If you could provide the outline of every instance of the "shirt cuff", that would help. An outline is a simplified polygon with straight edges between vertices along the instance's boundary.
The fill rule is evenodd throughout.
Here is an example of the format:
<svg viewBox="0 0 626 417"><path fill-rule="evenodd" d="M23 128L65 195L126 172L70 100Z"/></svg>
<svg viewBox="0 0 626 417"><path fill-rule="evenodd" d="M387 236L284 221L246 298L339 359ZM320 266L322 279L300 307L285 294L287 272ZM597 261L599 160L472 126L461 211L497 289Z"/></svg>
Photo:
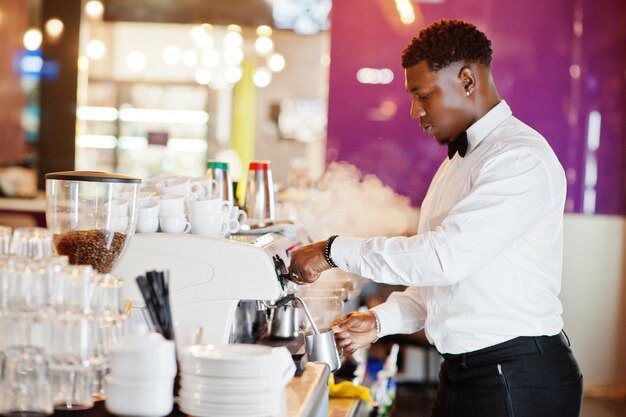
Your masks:
<svg viewBox="0 0 626 417"><path fill-rule="evenodd" d="M348 272L354 272L358 270L358 267L361 261L360 254L362 243L367 239L361 238L345 237L339 236L332 243L330 256L337 266L341 269Z"/></svg>
<svg viewBox="0 0 626 417"><path fill-rule="evenodd" d="M376 306L371 308L370 309L370 310L378 322L378 327L376 330L376 338L378 339L391 333L385 331L385 326L383 323L383 319L380 315L384 316L384 310L379 307L383 304L380 304Z"/></svg>
<svg viewBox="0 0 626 417"><path fill-rule="evenodd" d="M406 333L406 330L394 325L394 324L403 321L397 317L397 308L391 303L383 303L369 309L374 313L378 319L380 327L380 331L377 337L383 337L391 334Z"/></svg>

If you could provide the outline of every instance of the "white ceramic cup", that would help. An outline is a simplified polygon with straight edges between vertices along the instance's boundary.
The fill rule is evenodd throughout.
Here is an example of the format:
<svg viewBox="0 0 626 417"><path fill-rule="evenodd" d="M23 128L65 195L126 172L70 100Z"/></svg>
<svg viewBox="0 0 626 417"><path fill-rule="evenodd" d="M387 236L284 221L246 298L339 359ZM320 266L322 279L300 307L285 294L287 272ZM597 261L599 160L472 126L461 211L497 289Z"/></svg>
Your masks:
<svg viewBox="0 0 626 417"><path fill-rule="evenodd" d="M148 380L146 379L173 378L176 374L176 366L175 345L172 341L166 340L159 334L155 333L147 334L133 334L131 333L123 337L118 344L111 348L109 354L110 373L116 378L127 379Z"/></svg>
<svg viewBox="0 0 626 417"><path fill-rule="evenodd" d="M157 194L158 192L157 188L156 187L156 183L152 183L150 184L142 185L140 188L140 193Z"/></svg>
<svg viewBox="0 0 626 417"><path fill-rule="evenodd" d="M128 230L129 219L129 215L121 215L119 216L113 216L109 218L110 231L111 230L112 230L116 232L123 232Z"/></svg>
<svg viewBox="0 0 626 417"><path fill-rule="evenodd" d="M143 217L139 216L137 220L137 224L136 228L139 233L152 233L157 232L159 225L159 219L157 216L151 217Z"/></svg>
<svg viewBox="0 0 626 417"><path fill-rule="evenodd" d="M129 210L128 200L124 199L116 199L104 204L108 213L112 216L128 216Z"/></svg>
<svg viewBox="0 0 626 417"><path fill-rule="evenodd" d="M164 182L177 178L179 176L173 175L166 175L162 176L159 176L148 179L142 187L143 188L154 187L155 191L157 183Z"/></svg>
<svg viewBox="0 0 626 417"><path fill-rule="evenodd" d="M218 237L226 235L229 229L227 222L224 221L224 216L221 214L191 214L191 232L196 235L208 237Z"/></svg>
<svg viewBox="0 0 626 417"><path fill-rule="evenodd" d="M177 177L172 179L168 179L157 183L156 187L160 195L183 195L187 197L198 197L203 193L204 189L202 185L194 183L192 183L189 177Z"/></svg>
<svg viewBox="0 0 626 417"><path fill-rule="evenodd" d="M240 210L238 206L233 206L230 212L230 216L229 216L231 220L236 220L241 224L245 224L248 218L247 214L244 210Z"/></svg>
<svg viewBox="0 0 626 417"><path fill-rule="evenodd" d="M191 185L196 184L201 186L203 191L198 197L215 197L218 191L218 182L214 179L207 177L197 177L191 179Z"/></svg>
<svg viewBox="0 0 626 417"><path fill-rule="evenodd" d="M241 224L236 218L230 218L230 213L226 213L223 220L224 222L227 226L226 227L227 233L231 234L236 233L240 230Z"/></svg>
<svg viewBox="0 0 626 417"><path fill-rule="evenodd" d="M219 197L202 197L195 200L189 201L190 213L195 214L219 214L230 213L233 204L228 201L223 200Z"/></svg>
<svg viewBox="0 0 626 417"><path fill-rule="evenodd" d="M169 233L188 233L191 229L191 224L184 215L182 216L159 216L159 222L162 232Z"/></svg>
<svg viewBox="0 0 626 417"><path fill-rule="evenodd" d="M142 201L140 200L150 199L157 195L156 189L153 191L140 191L139 195L138 196L138 200Z"/></svg>
<svg viewBox="0 0 626 417"><path fill-rule="evenodd" d="M173 390L174 378L172 377L157 379L129 379L119 378L110 373L105 379L106 383L106 396L105 405L107 410L113 414L120 415L143 417L149 417L166 416L172 411L173 405Z"/></svg>
<svg viewBox="0 0 626 417"><path fill-rule="evenodd" d="M159 199L159 214L162 216L184 216L185 212L185 202L186 200L184 195L162 195Z"/></svg>
<svg viewBox="0 0 626 417"><path fill-rule="evenodd" d="M159 214L160 204L158 199L143 199L139 201L138 217L157 217Z"/></svg>

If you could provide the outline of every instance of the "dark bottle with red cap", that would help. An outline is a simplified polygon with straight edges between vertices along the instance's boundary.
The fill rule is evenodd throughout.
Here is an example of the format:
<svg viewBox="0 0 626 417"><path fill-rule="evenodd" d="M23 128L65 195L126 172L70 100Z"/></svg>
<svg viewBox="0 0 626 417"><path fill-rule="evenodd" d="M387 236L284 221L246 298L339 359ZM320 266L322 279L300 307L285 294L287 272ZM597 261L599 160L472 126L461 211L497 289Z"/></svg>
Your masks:
<svg viewBox="0 0 626 417"><path fill-rule="evenodd" d="M262 225L274 219L274 189L270 161L251 161L249 167L245 198L244 209L250 219L256 220Z"/></svg>

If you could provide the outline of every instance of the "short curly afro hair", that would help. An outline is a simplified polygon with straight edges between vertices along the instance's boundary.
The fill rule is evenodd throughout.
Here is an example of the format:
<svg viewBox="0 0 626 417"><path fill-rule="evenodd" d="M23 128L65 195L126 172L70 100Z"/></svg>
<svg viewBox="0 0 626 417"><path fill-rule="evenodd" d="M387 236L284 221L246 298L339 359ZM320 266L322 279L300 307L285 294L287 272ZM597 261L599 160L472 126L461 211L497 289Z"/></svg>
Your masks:
<svg viewBox="0 0 626 417"><path fill-rule="evenodd" d="M486 66L490 66L492 58L491 42L484 33L480 31L472 24L457 20L448 20L444 19L433 23L420 31L419 35L413 38L402 54L402 65L405 69L415 65L425 59L430 69L436 71L446 67L455 62L463 61L480 63Z"/></svg>

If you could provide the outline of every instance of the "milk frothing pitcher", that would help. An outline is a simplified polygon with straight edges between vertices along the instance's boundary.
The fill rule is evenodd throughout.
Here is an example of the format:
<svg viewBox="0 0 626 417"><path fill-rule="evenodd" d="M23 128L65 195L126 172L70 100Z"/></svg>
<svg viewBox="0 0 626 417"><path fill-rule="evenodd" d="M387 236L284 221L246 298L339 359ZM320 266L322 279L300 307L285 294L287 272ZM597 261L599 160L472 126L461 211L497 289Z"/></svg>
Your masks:
<svg viewBox="0 0 626 417"><path fill-rule="evenodd" d="M300 303L306 316L310 323L314 333L305 336L305 349L309 361L325 363L329 366L331 372L336 371L341 365L339 352L334 337L334 333L332 330L320 332L313 319L304 301L298 296L293 297Z"/></svg>

